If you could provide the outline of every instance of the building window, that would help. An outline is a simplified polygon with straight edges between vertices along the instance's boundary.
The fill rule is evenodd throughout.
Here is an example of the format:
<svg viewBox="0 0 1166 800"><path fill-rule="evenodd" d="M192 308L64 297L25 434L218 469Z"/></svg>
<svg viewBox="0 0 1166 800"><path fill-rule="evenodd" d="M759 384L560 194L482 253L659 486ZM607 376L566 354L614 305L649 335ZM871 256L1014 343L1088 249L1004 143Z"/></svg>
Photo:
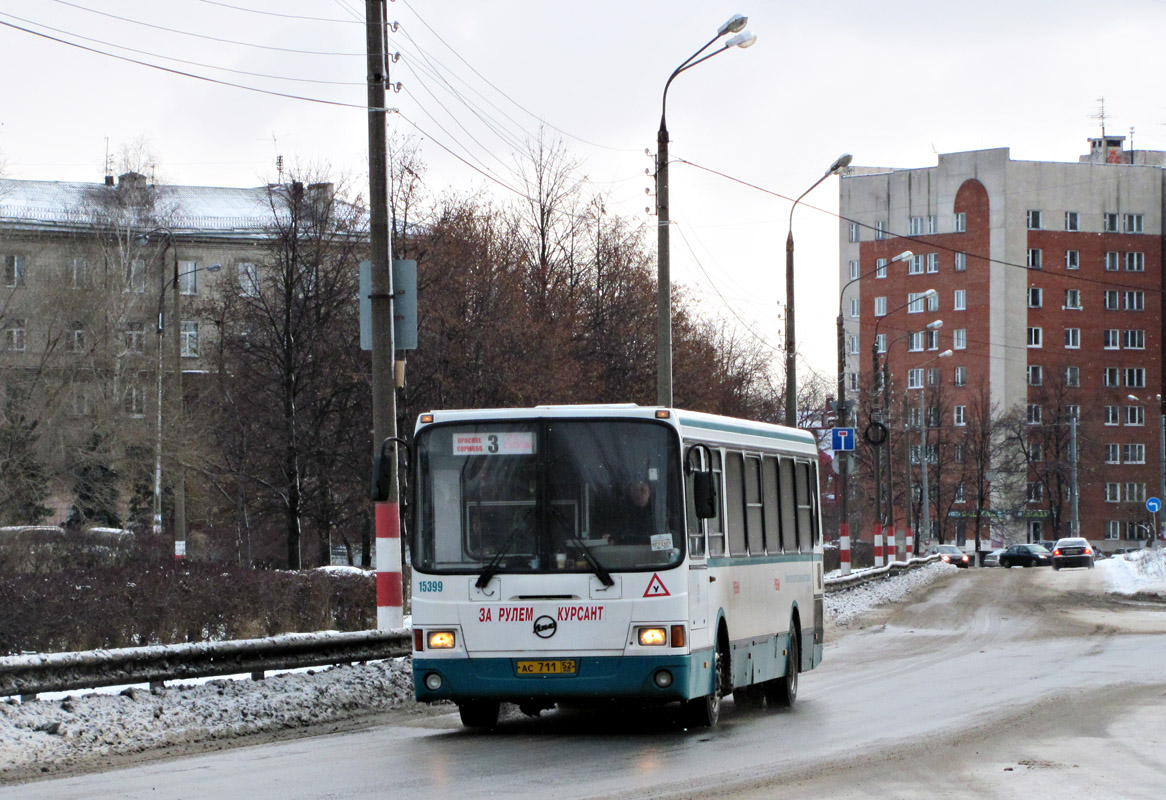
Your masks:
<svg viewBox="0 0 1166 800"><path fill-rule="evenodd" d="M877 334L875 339L876 349L879 354L886 353L887 343L887 334Z"/></svg>
<svg viewBox="0 0 1166 800"><path fill-rule="evenodd" d="M927 218L927 230L928 234L938 234L938 219L936 215L929 215Z"/></svg>
<svg viewBox="0 0 1166 800"><path fill-rule="evenodd" d="M1027 404L1027 424L1032 425L1039 425L1042 421L1042 407L1038 404Z"/></svg>
<svg viewBox="0 0 1166 800"><path fill-rule="evenodd" d="M923 387L923 368L912 368L908 370L908 389L918 389Z"/></svg>
<svg viewBox="0 0 1166 800"><path fill-rule="evenodd" d="M939 340L939 334L938 330L927 330L926 333L927 345L927 349L931 351L938 350Z"/></svg>
<svg viewBox="0 0 1166 800"><path fill-rule="evenodd" d="M1079 219L1078 212L1065 212L1065 231L1079 231Z"/></svg>
<svg viewBox="0 0 1166 800"><path fill-rule="evenodd" d="M255 297L259 296L259 277L257 268L255 264L250 262L240 262L237 266L237 275L239 290L239 295L247 297ZM852 260L851 265L859 263ZM852 275L852 277L857 277L857 275Z"/></svg>
<svg viewBox="0 0 1166 800"><path fill-rule="evenodd" d="M1031 269L1042 269L1042 250L1038 248L1029 248L1027 251L1027 266Z"/></svg>
<svg viewBox="0 0 1166 800"><path fill-rule="evenodd" d="M23 256L13 255L3 255L4 265L5 285L10 288L14 288L23 285L25 281L25 264Z"/></svg>
<svg viewBox="0 0 1166 800"><path fill-rule="evenodd" d="M966 445L962 443L956 443L953 448L953 458L955 462L961 464L966 463Z"/></svg>
<svg viewBox="0 0 1166 800"><path fill-rule="evenodd" d="M145 416L145 393L140 386L130 385L126 390L123 398L124 408L125 412L131 416L140 418Z"/></svg>
<svg viewBox="0 0 1166 800"><path fill-rule="evenodd" d="M1029 365L1027 369L1028 381L1028 386L1039 386L1043 384L1043 367L1039 365Z"/></svg>
<svg viewBox="0 0 1166 800"><path fill-rule="evenodd" d="M965 494L966 491L964 482L959 482L955 488L953 498L953 503L966 503Z"/></svg>
<svg viewBox="0 0 1166 800"><path fill-rule="evenodd" d="M1069 310L1079 310L1082 308L1081 301L1081 294L1079 289L1065 289L1065 308Z"/></svg>
<svg viewBox="0 0 1166 800"><path fill-rule="evenodd" d="M18 352L22 352L26 350L26 334L25 321L21 319L6 319L5 336L5 348L9 351Z"/></svg>
<svg viewBox="0 0 1166 800"><path fill-rule="evenodd" d="M1144 523L1137 522L1132 520L1125 521L1125 538L1129 540L1138 540L1147 539L1149 532L1149 527Z"/></svg>
<svg viewBox="0 0 1166 800"><path fill-rule="evenodd" d="M966 232L966 212L956 212L954 215L954 228L955 232Z"/></svg>
<svg viewBox="0 0 1166 800"><path fill-rule="evenodd" d="M966 329L955 329L953 332L953 349L960 350L966 349Z"/></svg>
<svg viewBox="0 0 1166 800"><path fill-rule="evenodd" d="M1073 388L1077 388L1080 387L1080 366L1066 366L1065 376L1066 386Z"/></svg>
<svg viewBox="0 0 1166 800"><path fill-rule="evenodd" d="M887 223L884 221L877 221L875 226L876 228L876 234L875 236L876 240L885 240L887 237Z"/></svg>
<svg viewBox="0 0 1166 800"><path fill-rule="evenodd" d="M919 236L923 234L924 226L924 221L922 217L910 217L909 222L909 235L914 236Z"/></svg>
<svg viewBox="0 0 1166 800"><path fill-rule="evenodd" d="M73 416L81 417L90 415L90 408L88 392L84 386L75 385L72 387L71 410Z"/></svg>
<svg viewBox="0 0 1166 800"><path fill-rule="evenodd" d="M73 289L80 289L88 287L89 282L88 275L88 267L86 258L73 258L70 262L70 275Z"/></svg>
<svg viewBox="0 0 1166 800"><path fill-rule="evenodd" d="M881 258L876 261L876 279L885 279L887 276L887 259Z"/></svg>
<svg viewBox="0 0 1166 800"><path fill-rule="evenodd" d="M199 322L195 321L182 321L181 326L181 356L185 358L195 358L199 356Z"/></svg>
<svg viewBox="0 0 1166 800"><path fill-rule="evenodd" d="M910 260L908 270L908 275L924 274L924 256L920 254L918 255L913 255Z"/></svg>
<svg viewBox="0 0 1166 800"><path fill-rule="evenodd" d="M1027 330L1027 346L1030 348L1038 348L1042 347L1042 329L1039 327L1029 327Z"/></svg>
<svg viewBox="0 0 1166 800"><path fill-rule="evenodd" d="M178 283L180 294L187 295L196 295L198 292L198 283L199 269L196 261L178 261Z"/></svg>
<svg viewBox="0 0 1166 800"><path fill-rule="evenodd" d="M954 261L955 265L954 267L955 271L965 271L967 264L967 254L964 252L956 252Z"/></svg>
<svg viewBox="0 0 1166 800"><path fill-rule="evenodd" d="M860 264L859 260L849 260L849 280L857 280L860 275ZM240 275L241 293L246 294L248 293L243 289L243 281L242 279L243 273L242 269L243 265L240 265ZM886 261L881 259L880 259L880 261Z"/></svg>
<svg viewBox="0 0 1166 800"><path fill-rule="evenodd" d="M1043 484L1035 481L1027 483L1027 502L1032 503L1040 503L1043 497Z"/></svg>
<svg viewBox="0 0 1166 800"><path fill-rule="evenodd" d="M84 352L86 349L86 333L84 324L80 322L73 322L69 324L66 333L66 348L71 352Z"/></svg>
<svg viewBox="0 0 1166 800"><path fill-rule="evenodd" d="M1124 369L1125 375L1125 385L1129 388L1145 388L1145 368L1132 367Z"/></svg>
<svg viewBox="0 0 1166 800"><path fill-rule="evenodd" d="M1115 464L1120 463L1120 446L1115 443L1106 443L1106 450L1105 463L1110 464Z"/></svg>
<svg viewBox="0 0 1166 800"><path fill-rule="evenodd" d="M887 310L887 299L884 295L883 297L876 297L874 301L874 315L878 317L886 316Z"/></svg>
<svg viewBox="0 0 1166 800"><path fill-rule="evenodd" d="M1118 213L1104 213L1104 231L1108 233L1114 233L1118 232Z"/></svg>
<svg viewBox="0 0 1166 800"><path fill-rule="evenodd" d="M855 371L848 374L849 390L854 393L859 392L859 376Z"/></svg>
<svg viewBox="0 0 1166 800"><path fill-rule="evenodd" d="M1125 498L1126 502L1144 504L1146 499L1146 487L1145 483L1139 482L1125 482Z"/></svg>
<svg viewBox="0 0 1166 800"><path fill-rule="evenodd" d="M1103 379L1105 387L1116 387L1120 386L1120 370L1116 367L1105 367L1103 374Z"/></svg>
<svg viewBox="0 0 1166 800"><path fill-rule="evenodd" d="M849 243L860 242L860 224L857 222L849 222Z"/></svg>
<svg viewBox="0 0 1166 800"><path fill-rule="evenodd" d="M1124 305L1126 310L1133 311L1140 311L1144 310L1144 292L1139 290L1133 290L1124 292Z"/></svg>
<svg viewBox="0 0 1166 800"><path fill-rule="evenodd" d="M1105 271L1118 271L1120 267L1120 254L1116 251L1107 251L1105 254Z"/></svg>
<svg viewBox="0 0 1166 800"><path fill-rule="evenodd" d="M850 316L853 318L859 318L860 314L860 298L852 298L850 302Z"/></svg>
<svg viewBox="0 0 1166 800"><path fill-rule="evenodd" d="M1121 500L1121 485L1117 482L1107 482L1105 490L1105 502L1112 503L1119 503Z"/></svg>
<svg viewBox="0 0 1166 800"><path fill-rule="evenodd" d="M1145 348L1145 331L1140 329L1133 329L1129 330L1125 330L1123 336L1123 346L1127 349L1136 349L1140 350Z"/></svg>
<svg viewBox="0 0 1166 800"><path fill-rule="evenodd" d="M966 366L957 366L954 371L954 384L957 386L966 386L967 378Z"/></svg>
<svg viewBox="0 0 1166 800"><path fill-rule="evenodd" d="M908 314L916 314L923 313L926 308L926 293L918 292L918 293L908 293L908 304L906 310Z"/></svg>
<svg viewBox="0 0 1166 800"><path fill-rule="evenodd" d="M1120 292L1113 290L1105 290L1105 306L1106 310L1118 310L1120 306L1119 300Z"/></svg>
<svg viewBox="0 0 1166 800"><path fill-rule="evenodd" d="M1104 349L1119 349L1120 345L1120 341L1119 337L1120 331L1117 329L1105 329L1103 332L1103 343Z"/></svg>
<svg viewBox="0 0 1166 800"><path fill-rule="evenodd" d="M1028 308L1041 308L1043 304L1043 289L1035 287L1030 287L1028 290Z"/></svg>
<svg viewBox="0 0 1166 800"><path fill-rule="evenodd" d="M144 352L145 337L144 324L140 322L129 322L125 332L125 353L140 354Z"/></svg>
<svg viewBox="0 0 1166 800"><path fill-rule="evenodd" d="M1145 463L1145 444L1130 443L1121 445L1122 451L1122 462L1130 464L1140 464Z"/></svg>
<svg viewBox="0 0 1166 800"><path fill-rule="evenodd" d="M938 253L930 253L926 255L926 269L927 273L938 273L939 259Z"/></svg>
<svg viewBox="0 0 1166 800"><path fill-rule="evenodd" d="M1129 233L1143 233L1143 214L1125 214L1123 218L1124 226L1124 232Z"/></svg>
<svg viewBox="0 0 1166 800"><path fill-rule="evenodd" d="M1068 349L1080 349L1080 342L1081 332L1079 328L1066 328L1064 331L1064 335L1065 347Z"/></svg>
<svg viewBox="0 0 1166 800"><path fill-rule="evenodd" d="M1114 520L1108 520L1105 524L1105 538L1108 540L1116 540L1120 538L1121 530L1121 525L1120 521Z"/></svg>
<svg viewBox="0 0 1166 800"><path fill-rule="evenodd" d="M924 331L918 331L909 333L909 351L918 352L924 349Z"/></svg>
<svg viewBox="0 0 1166 800"><path fill-rule="evenodd" d="M1145 407L1140 405L1132 405L1126 407L1126 417L1125 424L1128 426L1145 426Z"/></svg>
<svg viewBox="0 0 1166 800"><path fill-rule="evenodd" d="M1125 270L1133 272L1145 272L1144 252L1127 252L1125 255Z"/></svg>
<svg viewBox="0 0 1166 800"><path fill-rule="evenodd" d="M855 335L851 335L849 338L849 353L852 355L856 355L860 353L859 346L860 348L859 337Z"/></svg>
<svg viewBox="0 0 1166 800"><path fill-rule="evenodd" d="M126 271L126 286L125 291L136 293L144 293L146 281L146 261L143 259L133 259L127 264Z"/></svg>
<svg viewBox="0 0 1166 800"><path fill-rule="evenodd" d="M1120 408L1116 405L1105 405L1104 424L1108 426L1115 426L1120 424Z"/></svg>
<svg viewBox="0 0 1166 800"><path fill-rule="evenodd" d="M1039 440L1033 440L1028 443L1028 461L1031 463L1039 463L1043 462L1043 443Z"/></svg>
<svg viewBox="0 0 1166 800"><path fill-rule="evenodd" d="M927 385L933 387L939 385L940 379L940 369L936 367L929 367L926 372ZM929 424L938 425L938 415L937 410L934 406L929 412L935 421Z"/></svg>
<svg viewBox="0 0 1166 800"><path fill-rule="evenodd" d="M1042 216L1040 210L1029 210L1026 215L1027 227L1030 230L1040 230L1042 226Z"/></svg>
<svg viewBox="0 0 1166 800"><path fill-rule="evenodd" d="M1078 250L1067 250L1065 254L1065 268L1068 270L1079 270L1079 263L1080 259Z"/></svg>
<svg viewBox="0 0 1166 800"><path fill-rule="evenodd" d="M954 304L953 306L954 310L966 310L966 290L960 289L954 291Z"/></svg>
<svg viewBox="0 0 1166 800"><path fill-rule="evenodd" d="M954 406L953 412L954 424L957 426L966 426L967 422L967 410L965 405Z"/></svg>

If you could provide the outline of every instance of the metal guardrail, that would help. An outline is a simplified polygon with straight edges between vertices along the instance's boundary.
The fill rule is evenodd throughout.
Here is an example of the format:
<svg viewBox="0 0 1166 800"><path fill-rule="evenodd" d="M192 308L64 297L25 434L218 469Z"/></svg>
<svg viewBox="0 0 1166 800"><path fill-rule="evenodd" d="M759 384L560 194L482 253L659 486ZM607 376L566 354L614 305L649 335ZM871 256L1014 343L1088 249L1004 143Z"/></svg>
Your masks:
<svg viewBox="0 0 1166 800"><path fill-rule="evenodd" d="M249 673L258 680L266 671L350 663L404 656L411 654L411 636L408 630L292 634L256 639L12 656L0 658L0 696L18 695L31 700L40 692L75 690L133 683L158 683L171 680Z"/></svg>
<svg viewBox="0 0 1166 800"><path fill-rule="evenodd" d="M828 578L824 580L825 589L827 593L850 589L862 584L915 569L938 560L938 556L933 555L924 557L914 557L905 561L897 561L883 567L854 571L850 575Z"/></svg>
<svg viewBox="0 0 1166 800"><path fill-rule="evenodd" d="M95 688L105 686L140 683L158 684L166 681L248 673L258 680L267 671L351 663L411 655L411 633L407 630L284 634L268 638L0 657L0 696L20 695L23 699L34 699L38 693ZM824 580L827 593L844 591L864 583L896 575L936 561L932 555Z"/></svg>

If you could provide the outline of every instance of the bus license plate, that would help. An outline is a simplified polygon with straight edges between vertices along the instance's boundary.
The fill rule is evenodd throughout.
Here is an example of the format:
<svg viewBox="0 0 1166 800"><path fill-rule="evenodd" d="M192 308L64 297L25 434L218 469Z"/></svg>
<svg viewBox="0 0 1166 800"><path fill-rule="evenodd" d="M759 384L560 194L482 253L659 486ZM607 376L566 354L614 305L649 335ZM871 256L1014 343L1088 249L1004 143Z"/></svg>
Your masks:
<svg viewBox="0 0 1166 800"><path fill-rule="evenodd" d="M517 662L517 674L521 676L526 675L552 675L575 674L577 667L575 659L565 660L521 660Z"/></svg>

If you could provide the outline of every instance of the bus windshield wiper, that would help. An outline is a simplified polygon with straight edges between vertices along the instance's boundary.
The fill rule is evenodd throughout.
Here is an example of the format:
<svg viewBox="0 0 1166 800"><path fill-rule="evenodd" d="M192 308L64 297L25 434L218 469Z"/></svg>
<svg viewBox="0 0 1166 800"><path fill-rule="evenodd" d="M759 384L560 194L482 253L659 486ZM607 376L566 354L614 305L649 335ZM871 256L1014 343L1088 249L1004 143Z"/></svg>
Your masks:
<svg viewBox="0 0 1166 800"><path fill-rule="evenodd" d="M509 554L510 549L516 538L522 526L522 520L515 523L503 547L499 550L496 553L480 574L475 582L475 586L480 590L485 588L497 571L502 559Z"/></svg>
<svg viewBox="0 0 1166 800"><path fill-rule="evenodd" d="M592 570L606 587L611 587L614 583L609 571L605 568L575 531L574 526L562 511L552 505L551 509L553 514L558 517L568 531L571 540L578 546Z"/></svg>

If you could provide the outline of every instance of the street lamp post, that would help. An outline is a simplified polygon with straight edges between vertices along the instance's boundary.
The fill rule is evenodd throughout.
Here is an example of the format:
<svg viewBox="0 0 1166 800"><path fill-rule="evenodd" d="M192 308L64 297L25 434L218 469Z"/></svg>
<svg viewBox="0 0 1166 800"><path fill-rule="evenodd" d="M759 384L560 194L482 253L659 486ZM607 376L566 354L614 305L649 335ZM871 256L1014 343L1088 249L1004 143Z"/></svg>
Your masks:
<svg viewBox="0 0 1166 800"><path fill-rule="evenodd" d="M668 88L673 80L681 73L712 57L733 47L747 48L757 41L753 33L743 32L748 20L744 15L736 14L719 27L716 35L672 72L665 85L662 96L662 114L657 139L656 186L658 242L657 353L657 405L670 407L672 403L672 358L671 303L668 178L668 132L666 122L666 104ZM719 39L732 33L722 48L700 57L702 53Z"/></svg>
<svg viewBox="0 0 1166 800"><path fill-rule="evenodd" d="M799 427L796 406L796 393L797 389L796 374L794 249L794 241L792 231L792 222L794 211L800 201L827 178L840 172L852 162L852 154L844 153L830 165L826 172L796 199L790 209L786 247L786 303L785 336L786 361L785 368L785 423L792 427ZM839 320L841 318L841 293Z"/></svg>
<svg viewBox="0 0 1166 800"><path fill-rule="evenodd" d="M838 427L848 427L849 409L846 399L845 370L846 356L843 305L846 291L851 285L883 268L879 266L850 280L841 287L839 295L839 309L836 322L837 376L837 402L836 417ZM850 546L848 512L848 496L849 456L844 453L839 458L839 473L840 515L839 519L840 567L843 575L850 573ZM911 251L904 251L890 260L894 263L908 260L912 255Z"/></svg>
<svg viewBox="0 0 1166 800"><path fill-rule="evenodd" d="M920 455L921 469L922 513L921 523L922 533L930 538L930 506L928 475L927 434L929 425L927 417L925 400L926 376L925 374L920 384L920 409L921 451ZM953 356L953 351L949 348L921 365L920 370L937 359Z"/></svg>

